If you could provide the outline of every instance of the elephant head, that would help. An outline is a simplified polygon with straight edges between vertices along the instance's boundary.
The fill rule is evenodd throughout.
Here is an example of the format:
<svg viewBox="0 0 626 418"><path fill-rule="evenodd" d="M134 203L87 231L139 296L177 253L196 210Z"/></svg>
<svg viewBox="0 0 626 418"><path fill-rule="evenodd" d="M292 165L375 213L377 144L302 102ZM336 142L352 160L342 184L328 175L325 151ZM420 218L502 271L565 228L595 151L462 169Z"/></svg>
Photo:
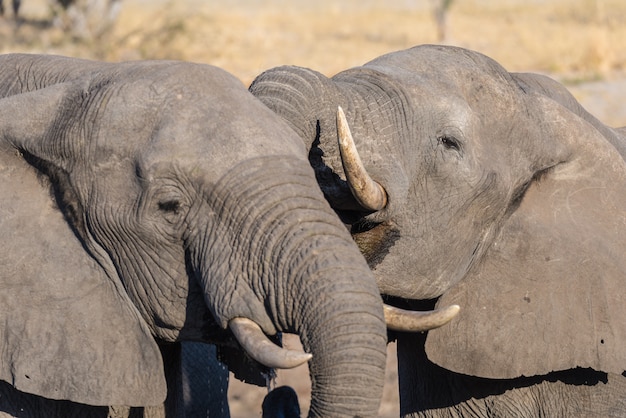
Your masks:
<svg viewBox="0 0 626 418"><path fill-rule="evenodd" d="M228 327L252 357L270 367L289 367L311 356L270 346L264 336L284 332L299 333L306 351L313 355L310 365L313 384L311 416L376 416L384 378L386 333L380 296L371 271L346 230L319 191L302 143L284 122L252 96L233 76L211 66L176 62L137 62L112 64L49 56L9 55L0 57L0 105L1 187L0 324L0 378L21 391L52 399L65 399L89 405L151 405L163 402L166 394L162 360L155 339L163 343L187 340L221 342Z"/></svg>
<svg viewBox="0 0 626 418"><path fill-rule="evenodd" d="M498 68L489 61L473 62L471 55L465 58L474 68L475 79L471 85L457 72L464 67L456 62L464 54L434 47L418 49L382 57L364 66L342 72L331 79L307 69L288 67L271 70L260 76L251 86L251 91L290 123L311 146L310 156L323 192L345 221L352 225L352 233L378 277L381 293L407 298L424 299L437 297L463 278L493 240L502 221L512 210L534 175L555 165L561 159L559 144L518 141L514 150L508 141L487 139L512 138L530 134L533 125L487 124L488 117L505 120L524 110L513 105L517 91L508 74L497 74L505 79L501 83L490 82ZM384 198L368 203L354 197L337 142L337 106L344 110L360 155L369 176L382 186ZM487 109L482 105L486 100L494 104Z"/></svg>
<svg viewBox="0 0 626 418"><path fill-rule="evenodd" d="M287 66L268 70L255 80L249 90L296 129L310 150L309 158L324 194L349 228L376 276L382 294L417 300L439 298L438 305L459 304L463 312L448 326L429 332L426 343L428 358L447 369L470 375L497 379L537 375L579 367L620 374L626 369L626 326L623 321L626 238L626 140L621 132L604 126L580 108L569 94L541 77L509 73L496 62L478 53L455 47L425 45L385 55L362 66L344 71L330 78L309 69ZM347 123L337 114L338 106L345 111ZM350 131L359 153L350 148Z"/></svg>

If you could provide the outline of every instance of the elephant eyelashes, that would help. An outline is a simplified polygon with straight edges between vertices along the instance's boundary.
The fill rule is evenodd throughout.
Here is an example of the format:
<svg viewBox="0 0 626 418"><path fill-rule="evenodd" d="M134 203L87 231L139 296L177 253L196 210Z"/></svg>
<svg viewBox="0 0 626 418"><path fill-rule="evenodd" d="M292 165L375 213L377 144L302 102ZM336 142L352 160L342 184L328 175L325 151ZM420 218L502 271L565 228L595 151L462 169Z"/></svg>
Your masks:
<svg viewBox="0 0 626 418"><path fill-rule="evenodd" d="M456 138L449 136L442 136L438 138L439 142L447 149L454 149L452 150L460 151L460 146L459 142Z"/></svg>
<svg viewBox="0 0 626 418"><path fill-rule="evenodd" d="M181 206L179 201L173 200L169 200L167 201L160 202L159 201L158 206L161 211L171 213L178 214L180 207Z"/></svg>

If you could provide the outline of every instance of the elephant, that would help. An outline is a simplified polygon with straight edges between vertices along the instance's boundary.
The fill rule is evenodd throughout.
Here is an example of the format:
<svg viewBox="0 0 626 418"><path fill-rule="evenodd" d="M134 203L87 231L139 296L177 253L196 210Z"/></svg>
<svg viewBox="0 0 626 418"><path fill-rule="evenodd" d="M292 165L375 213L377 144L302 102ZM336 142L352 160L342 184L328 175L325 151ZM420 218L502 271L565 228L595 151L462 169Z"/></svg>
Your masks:
<svg viewBox="0 0 626 418"><path fill-rule="evenodd" d="M422 334L397 332L397 342L401 415L407 417L447 417L626 416L626 299L626 130L607 127L581 107L563 85L543 75L511 72L481 53L453 46L424 45L393 52L330 77L308 68L285 66L269 69L255 79L248 90L289 123L309 149L309 159L323 193L347 227L373 270L383 299L397 306L414 309L459 305L462 311L447 325Z"/></svg>
<svg viewBox="0 0 626 418"><path fill-rule="evenodd" d="M231 74L210 65L171 61L108 63L48 55L10 54L0 56L1 235L0 280L0 415L26 417L180 416L180 341L211 342L230 350L251 374L308 362L312 379L311 417L376 416L382 393L387 335L381 298L373 275L357 246L321 193L300 138ZM306 353L281 348L267 338L281 332L299 333Z"/></svg>

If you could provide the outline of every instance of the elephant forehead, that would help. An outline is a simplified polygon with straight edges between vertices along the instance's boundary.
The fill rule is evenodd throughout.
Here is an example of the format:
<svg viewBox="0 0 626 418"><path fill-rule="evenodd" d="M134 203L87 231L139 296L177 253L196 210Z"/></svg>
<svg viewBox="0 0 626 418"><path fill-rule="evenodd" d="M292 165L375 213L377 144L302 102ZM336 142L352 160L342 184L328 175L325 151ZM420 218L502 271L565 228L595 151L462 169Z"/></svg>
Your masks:
<svg viewBox="0 0 626 418"><path fill-rule="evenodd" d="M390 67L404 68L408 70L419 72L431 72L443 75L471 73L478 75L482 74L487 77L508 74L502 66L492 59L480 53L459 47L440 45L421 45L409 49L393 52L374 59L366 65L380 65Z"/></svg>
<svg viewBox="0 0 626 418"><path fill-rule="evenodd" d="M219 173L239 162L260 156L291 155L305 162L306 152L302 142L286 123L250 94L240 82L225 72L206 65L158 64L151 79L137 80L131 77L122 83L115 83L103 93L102 104L98 112L99 124L96 152L97 156L110 161L115 158L138 160L145 167L172 164L183 167L203 167ZM182 66L179 79L173 81L170 72Z"/></svg>
<svg viewBox="0 0 626 418"><path fill-rule="evenodd" d="M186 164L218 167L222 166L226 168L251 158L284 155L289 155L306 163L306 154L303 143L286 125L282 131L278 122L275 127L261 116L255 115L253 111L247 112L245 106L240 113L218 111L214 113L210 112L181 111L179 117L170 117L163 121L144 149L140 150L145 162L150 163L177 161L182 164Z"/></svg>
<svg viewBox="0 0 626 418"><path fill-rule="evenodd" d="M230 152L244 158L255 155L264 155L292 153L305 156L305 148L298 136L284 121L265 106L241 85L237 83L228 85L220 84L199 91L186 84L170 93L158 127L157 133L152 139L157 142L172 142L177 147L190 149L194 151L211 152L219 151L221 156Z"/></svg>
<svg viewBox="0 0 626 418"><path fill-rule="evenodd" d="M470 102L481 102L480 106L500 103L504 104L517 97L516 92L519 92L519 88L510 75L500 64L488 57L476 52L456 47L436 45L423 45L417 47L384 55L366 64L365 67L374 68L391 76L405 85L423 86L429 85L437 90L438 95L443 96L452 93L462 94ZM508 108L503 105L503 111Z"/></svg>

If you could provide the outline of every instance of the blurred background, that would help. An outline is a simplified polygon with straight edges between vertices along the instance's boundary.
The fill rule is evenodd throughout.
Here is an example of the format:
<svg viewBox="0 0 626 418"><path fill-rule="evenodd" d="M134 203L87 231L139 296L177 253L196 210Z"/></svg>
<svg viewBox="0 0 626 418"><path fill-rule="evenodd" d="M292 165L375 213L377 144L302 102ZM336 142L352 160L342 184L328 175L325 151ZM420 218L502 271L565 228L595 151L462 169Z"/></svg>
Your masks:
<svg viewBox="0 0 626 418"><path fill-rule="evenodd" d="M213 64L231 72L247 85L262 71L278 65L291 64L309 67L330 76L344 69L362 64L380 55L424 43L444 43L477 50L495 59L510 71L532 71L547 74L564 83L587 109L611 126L626 126L626 0L315 0L20 0L3 0L0 21L0 53L19 52L56 54L109 61L148 59L175 59ZM259 417L265 388L256 388L231 379L230 393L232 417ZM387 382L380 417L399 416L394 343L390 344ZM309 376L305 367L279 374L273 385L289 384L299 391L304 416L308 407ZM285 342L290 348L298 345L298 338L288 337Z"/></svg>

